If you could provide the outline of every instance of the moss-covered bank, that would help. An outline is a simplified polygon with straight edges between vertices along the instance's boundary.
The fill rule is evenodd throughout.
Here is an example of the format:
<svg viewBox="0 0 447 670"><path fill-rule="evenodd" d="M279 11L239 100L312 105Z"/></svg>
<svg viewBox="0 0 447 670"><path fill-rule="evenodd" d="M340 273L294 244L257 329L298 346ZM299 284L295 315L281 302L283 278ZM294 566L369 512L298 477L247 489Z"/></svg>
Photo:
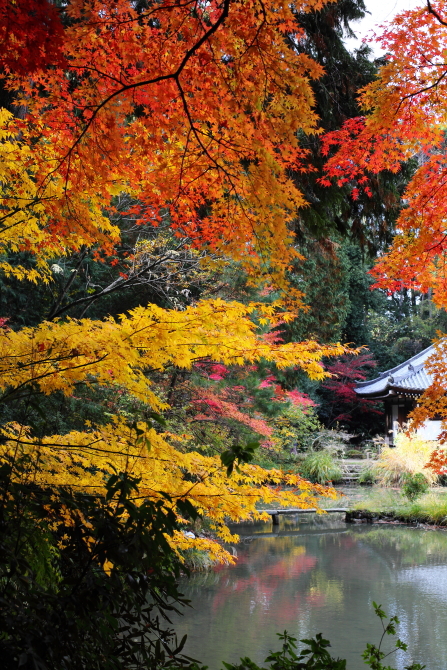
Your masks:
<svg viewBox="0 0 447 670"><path fill-rule="evenodd" d="M363 519L370 521L379 520L394 520L406 523L421 523L447 527L447 489L433 489L418 499L413 501L408 500L399 490L393 490L374 487L370 491L366 491L361 497L348 503L350 495L342 499L347 502L346 506L351 508L350 516L352 520Z"/></svg>

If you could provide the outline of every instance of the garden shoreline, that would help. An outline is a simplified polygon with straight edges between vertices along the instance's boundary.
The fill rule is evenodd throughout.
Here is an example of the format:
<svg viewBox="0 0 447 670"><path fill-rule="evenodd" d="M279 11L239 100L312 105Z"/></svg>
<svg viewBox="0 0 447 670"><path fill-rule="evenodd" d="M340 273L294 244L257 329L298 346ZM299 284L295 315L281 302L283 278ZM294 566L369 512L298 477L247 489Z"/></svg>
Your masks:
<svg viewBox="0 0 447 670"><path fill-rule="evenodd" d="M348 523L399 523L409 525L419 525L442 529L447 529L447 487L433 487L427 492L416 499L410 500L405 496L401 489L382 487L376 485L371 487L360 487L344 488L340 491L340 495L337 499L325 502L329 506L339 506L343 500L343 506L349 508L345 518Z"/></svg>
<svg viewBox="0 0 447 670"><path fill-rule="evenodd" d="M374 523L394 525L408 525L435 530L447 530L447 519L441 524L433 519L427 518L423 521L395 511L377 512L373 512L366 510L358 509L354 509L347 512L345 519L347 523Z"/></svg>

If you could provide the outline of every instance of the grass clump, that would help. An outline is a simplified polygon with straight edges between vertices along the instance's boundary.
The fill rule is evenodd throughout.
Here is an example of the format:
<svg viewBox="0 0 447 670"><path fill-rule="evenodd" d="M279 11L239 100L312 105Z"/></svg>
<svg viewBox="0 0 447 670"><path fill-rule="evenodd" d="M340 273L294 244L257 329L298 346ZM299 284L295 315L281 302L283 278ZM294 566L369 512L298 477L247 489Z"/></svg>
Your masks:
<svg viewBox="0 0 447 670"><path fill-rule="evenodd" d="M302 476L314 483L325 484L328 482L336 483L341 481L343 473L341 468L329 451L324 450L322 451L310 452L301 463L299 469Z"/></svg>
<svg viewBox="0 0 447 670"><path fill-rule="evenodd" d="M212 559L206 551L201 550L195 549L190 549L182 550L179 552L183 559L185 567L192 572L206 571L209 570L216 565L216 561Z"/></svg>
<svg viewBox="0 0 447 670"><path fill-rule="evenodd" d="M395 486L403 486L409 475L414 475L419 474L423 476L429 485L433 485L439 477L434 473L425 467L433 451L437 447L437 442L424 440L416 435L407 436L405 433L399 433L395 439L396 447L385 447L373 467L374 476L378 484L384 487Z"/></svg>
<svg viewBox="0 0 447 670"><path fill-rule="evenodd" d="M360 472L358 482L359 484L370 485L374 484L376 477L375 470L374 472L374 467L370 465L364 466Z"/></svg>
<svg viewBox="0 0 447 670"><path fill-rule="evenodd" d="M420 520L424 520L429 521L438 525L447 525L447 494L442 494L429 493L412 503L413 513Z"/></svg>

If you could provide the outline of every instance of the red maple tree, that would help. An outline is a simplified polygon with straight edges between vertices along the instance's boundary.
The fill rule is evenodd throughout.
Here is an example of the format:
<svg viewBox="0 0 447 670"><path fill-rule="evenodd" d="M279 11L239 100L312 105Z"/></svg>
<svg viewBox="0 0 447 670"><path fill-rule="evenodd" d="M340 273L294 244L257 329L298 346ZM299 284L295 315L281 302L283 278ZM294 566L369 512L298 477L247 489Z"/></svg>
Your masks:
<svg viewBox="0 0 447 670"><path fill-rule="evenodd" d="M360 398L355 391L358 382L365 381L372 370L378 365L372 353L366 352L358 355L343 355L330 364L326 365L326 369L332 376L323 382L321 386L324 402L319 412L327 425L332 426L337 423L346 424L354 429L358 424L365 424L374 423L375 419L383 414L380 406L376 401Z"/></svg>

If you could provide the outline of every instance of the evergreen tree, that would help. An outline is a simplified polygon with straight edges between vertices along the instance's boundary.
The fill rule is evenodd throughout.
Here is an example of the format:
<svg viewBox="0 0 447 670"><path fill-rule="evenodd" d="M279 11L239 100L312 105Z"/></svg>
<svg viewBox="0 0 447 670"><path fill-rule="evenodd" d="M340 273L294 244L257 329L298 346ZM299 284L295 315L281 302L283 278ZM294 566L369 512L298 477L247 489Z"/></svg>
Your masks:
<svg viewBox="0 0 447 670"><path fill-rule="evenodd" d="M362 192L356 200L352 199L350 185L325 187L318 182L327 157L321 154L321 141L319 136L302 138L309 153L308 159L315 168L314 172L306 173L298 172L295 176L296 181L309 203L309 207L302 210L296 224L296 234L300 243L308 239L309 233L319 239L339 234L354 240L374 253L392 240L393 225L401 206L401 195L414 167L412 163L406 164L398 175L385 172L371 182L372 198ZM354 35L352 23L364 17L366 12L364 0L341 0L329 4L319 11L297 15L297 19L306 31L306 37L292 47L310 56L322 65L325 72L321 79L313 83L317 111L321 126L326 132L338 129L347 119L362 115L357 101L358 91L376 78L379 66L383 64L382 59L375 60L369 46L363 45L352 54L343 40Z"/></svg>

